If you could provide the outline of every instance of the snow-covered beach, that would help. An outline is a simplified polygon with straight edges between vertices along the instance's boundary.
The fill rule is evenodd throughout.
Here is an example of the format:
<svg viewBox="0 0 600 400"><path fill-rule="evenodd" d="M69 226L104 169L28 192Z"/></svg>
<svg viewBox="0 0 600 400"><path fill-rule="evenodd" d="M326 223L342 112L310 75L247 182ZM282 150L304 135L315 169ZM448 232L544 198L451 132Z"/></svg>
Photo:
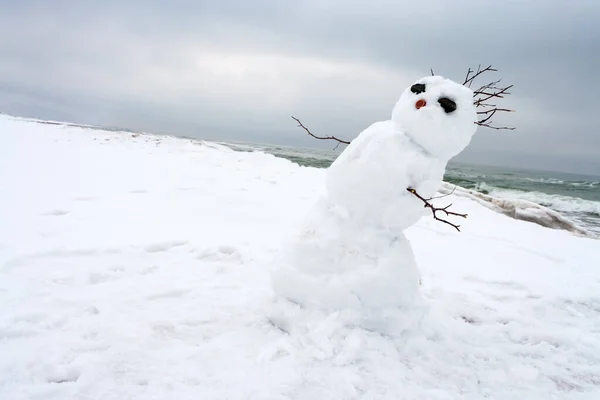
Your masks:
<svg viewBox="0 0 600 400"><path fill-rule="evenodd" d="M423 277L422 291L429 307L423 318L405 330L389 336L350 325L344 314L327 315L302 310L276 298L270 286L268 268L273 255L296 230L323 187L324 171L257 152L237 152L212 143L123 132L106 132L59 125L44 125L0 115L0 399L347 399L598 399L600 393L600 241L509 217L482 206L478 201L453 194L443 199L470 217L460 221L462 233L425 216L407 232Z"/></svg>

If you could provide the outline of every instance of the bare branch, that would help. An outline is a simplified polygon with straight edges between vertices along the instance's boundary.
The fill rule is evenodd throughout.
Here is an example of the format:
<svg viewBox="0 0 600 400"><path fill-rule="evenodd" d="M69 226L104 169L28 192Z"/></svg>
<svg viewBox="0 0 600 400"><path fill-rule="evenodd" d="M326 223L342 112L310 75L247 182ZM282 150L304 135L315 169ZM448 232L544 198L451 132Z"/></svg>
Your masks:
<svg viewBox="0 0 600 400"><path fill-rule="evenodd" d="M469 67L464 81L463 84L464 86L469 80L470 74L473 72Z"/></svg>
<svg viewBox="0 0 600 400"><path fill-rule="evenodd" d="M494 107L498 106L496 104L486 103L479 103L478 106L481 107Z"/></svg>
<svg viewBox="0 0 600 400"><path fill-rule="evenodd" d="M515 127L501 126L494 126L490 124L484 123L479 123L477 122L476 124L492 129L499 130L513 130L517 129Z"/></svg>
<svg viewBox="0 0 600 400"><path fill-rule="evenodd" d="M484 124L488 122L498 110L499 109L495 108L484 112L482 113L488 114L487 116L477 122L480 124Z"/></svg>
<svg viewBox="0 0 600 400"><path fill-rule="evenodd" d="M495 70L490 64L487 68L481 69L481 65L479 65L477 70L476 72L470 69L470 67L468 71L465 79L463 83L463 85L468 86L470 88L474 80L481 75L487 72L497 72L496 68Z"/></svg>
<svg viewBox="0 0 600 400"><path fill-rule="evenodd" d="M508 112L514 112L514 110L509 109L497 108L493 108L495 109L491 109L484 111L477 111L477 114L487 114L493 112L499 111ZM495 105L485 104L481 106L494 107L495 107Z"/></svg>
<svg viewBox="0 0 600 400"><path fill-rule="evenodd" d="M506 95L510 94L509 90L513 85L502 87L498 86L502 79L498 79L482 85L477 89L473 91L474 104L478 110L477 114L483 117L474 123L480 126L497 130L514 130L514 127L502 126L497 126L493 124L492 118L499 112L513 112L515 111L507 108L501 108L494 104L487 102L492 99L504 99ZM476 79L488 72L498 72L491 65L482 69L480 64L476 71L469 68L463 84L470 87Z"/></svg>
<svg viewBox="0 0 600 400"><path fill-rule="evenodd" d="M338 142L334 149L335 150L341 144L350 144L350 142L338 138L334 136L318 136L314 135L311 131L302 124L300 120L292 116L291 118L293 118L299 125L299 127L303 128L309 135L317 139L322 140L334 140Z"/></svg>
<svg viewBox="0 0 600 400"><path fill-rule="evenodd" d="M432 209L433 216L435 220L442 222L449 225L453 227L460 232L460 225L457 225L450 222L437 216L436 212L444 212L448 216L458 216L466 219L468 214L462 214L449 211L447 210L453 205L451 204L442 208L438 208L433 206L429 201L429 199L426 199L419 195L415 189L409 187L406 190L415 196L419 199L424 202L424 207Z"/></svg>
<svg viewBox="0 0 600 400"><path fill-rule="evenodd" d="M507 90L511 88L514 85L511 85L503 88L499 88L493 87L491 92L489 91L483 91L479 92L474 90L474 97L483 96L483 97L476 100L475 103L476 104L482 103L492 98L504 98L503 95L510 94Z"/></svg>
<svg viewBox="0 0 600 400"><path fill-rule="evenodd" d="M499 84L501 80L502 79L497 79L499 80L494 81L482 86L474 91L475 92L480 92L490 88L495 88L497 84Z"/></svg>
<svg viewBox="0 0 600 400"><path fill-rule="evenodd" d="M449 193L439 196L435 196L428 199L426 200L428 201L435 200L433 199L438 199L450 196L451 195L454 193L457 187L457 185L455 185L452 191Z"/></svg>

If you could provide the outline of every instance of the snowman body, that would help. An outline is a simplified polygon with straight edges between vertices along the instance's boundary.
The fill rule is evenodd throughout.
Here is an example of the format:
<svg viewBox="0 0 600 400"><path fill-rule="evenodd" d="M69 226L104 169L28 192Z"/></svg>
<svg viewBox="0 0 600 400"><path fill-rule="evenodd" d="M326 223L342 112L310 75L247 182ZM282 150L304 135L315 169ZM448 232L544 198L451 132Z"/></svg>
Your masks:
<svg viewBox="0 0 600 400"><path fill-rule="evenodd" d="M448 160L466 147L475 131L475 110L470 89L440 77L428 77L420 80L404 91L394 109L390 120L374 123L353 140L328 169L326 177L326 193L313 207L302 229L278 255L272 277L272 286L277 294L301 305L331 311L347 309L379 310L392 308L407 307L419 301L419 272L411 246L403 231L414 224L426 213L423 202L406 190L413 187L424 199L433 197L441 184Z"/></svg>

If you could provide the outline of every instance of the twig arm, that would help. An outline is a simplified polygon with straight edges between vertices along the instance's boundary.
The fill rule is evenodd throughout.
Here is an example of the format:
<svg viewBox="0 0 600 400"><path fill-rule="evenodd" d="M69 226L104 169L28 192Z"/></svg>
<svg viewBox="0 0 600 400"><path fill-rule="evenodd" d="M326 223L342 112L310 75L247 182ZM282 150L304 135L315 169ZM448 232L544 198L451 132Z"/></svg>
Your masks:
<svg viewBox="0 0 600 400"><path fill-rule="evenodd" d="M295 120L299 125L298 126L305 130L307 134L314 138L321 140L333 140L338 142L334 150L341 144L350 144L350 141L346 141L338 138L334 136L318 136L312 133L309 129L305 127L299 119L293 116L291 118Z"/></svg>
<svg viewBox="0 0 600 400"><path fill-rule="evenodd" d="M432 211L434 219L449 225L453 227L460 232L460 225L457 225L450 222L437 216L436 212L442 212L446 214L447 217L451 215L466 218L468 214L462 214L453 212L447 210L453 205L451 204L442 208L435 207L430 203L430 199L426 199L417 193L417 191L413 188L410 187L406 190L419 199L424 203L424 208L430 208Z"/></svg>

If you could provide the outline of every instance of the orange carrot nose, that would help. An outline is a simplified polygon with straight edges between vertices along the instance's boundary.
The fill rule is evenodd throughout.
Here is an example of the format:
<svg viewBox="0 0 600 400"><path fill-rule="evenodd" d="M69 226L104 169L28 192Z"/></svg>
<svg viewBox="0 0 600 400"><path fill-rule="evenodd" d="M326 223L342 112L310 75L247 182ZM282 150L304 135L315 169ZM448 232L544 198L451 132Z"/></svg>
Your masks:
<svg viewBox="0 0 600 400"><path fill-rule="evenodd" d="M416 102L415 106L418 110L419 109L425 106L426 105L426 101L424 99L420 99Z"/></svg>

